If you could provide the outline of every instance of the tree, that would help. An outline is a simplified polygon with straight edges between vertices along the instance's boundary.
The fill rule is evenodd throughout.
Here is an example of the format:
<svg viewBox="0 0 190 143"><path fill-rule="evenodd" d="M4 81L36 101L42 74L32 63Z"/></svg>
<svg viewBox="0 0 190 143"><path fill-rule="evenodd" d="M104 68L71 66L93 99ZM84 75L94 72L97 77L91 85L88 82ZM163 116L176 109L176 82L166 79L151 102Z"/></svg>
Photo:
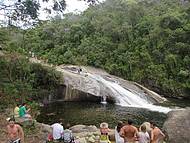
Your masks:
<svg viewBox="0 0 190 143"><path fill-rule="evenodd" d="M43 10L46 10L49 14L53 11L63 14L64 11L66 7L66 1L64 0L17 0L15 1L11 1L7 2L3 1L0 3L0 11L4 10L5 12L5 14L4 14L8 19L8 25L20 26L21 24L21 27L25 27L29 25L30 26L38 23L39 21L39 11L41 7L41 4L46 3L50 1L54 3L49 7L44 8ZM88 4L92 5L97 3L97 0L87 0L87 3L90 3Z"/></svg>
<svg viewBox="0 0 190 143"><path fill-rule="evenodd" d="M106 70L110 73L121 77L127 79L135 81L145 85L162 94L180 96L186 93L189 93L190 78L189 74L190 68L190 21L189 17L190 13L190 2L183 3L181 0L162 0L158 1L152 0L108 0L101 4L92 6L91 6L84 12L80 14L66 14L64 19L57 18L39 23L36 27L24 30L13 30L16 28L9 28L10 32L9 36L4 37L4 32L0 36L0 42L4 42L8 50L12 52L16 51L22 53L29 53L29 51L35 52L36 55L44 59L50 63L58 65L61 64L69 64L88 65L102 68ZM23 31L26 33L23 39L21 37Z"/></svg>

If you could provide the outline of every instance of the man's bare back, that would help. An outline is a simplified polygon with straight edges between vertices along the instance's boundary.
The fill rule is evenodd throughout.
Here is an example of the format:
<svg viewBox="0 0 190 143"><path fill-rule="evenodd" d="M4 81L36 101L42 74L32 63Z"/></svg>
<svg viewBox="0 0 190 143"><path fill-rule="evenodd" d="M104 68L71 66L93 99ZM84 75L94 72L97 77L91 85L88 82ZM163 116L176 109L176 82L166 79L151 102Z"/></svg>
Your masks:
<svg viewBox="0 0 190 143"><path fill-rule="evenodd" d="M151 143L157 143L166 136L162 133L162 132L158 127L154 126L151 132Z"/></svg>
<svg viewBox="0 0 190 143"><path fill-rule="evenodd" d="M125 142L135 142L137 133L138 132L137 128L132 125L128 125L124 126L121 130L121 133L124 138Z"/></svg>

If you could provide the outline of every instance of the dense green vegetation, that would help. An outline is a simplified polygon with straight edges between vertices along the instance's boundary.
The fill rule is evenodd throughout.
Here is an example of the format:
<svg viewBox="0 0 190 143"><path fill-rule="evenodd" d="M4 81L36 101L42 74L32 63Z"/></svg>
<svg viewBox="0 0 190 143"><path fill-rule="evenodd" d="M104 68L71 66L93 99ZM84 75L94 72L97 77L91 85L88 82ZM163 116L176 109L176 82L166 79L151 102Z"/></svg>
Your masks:
<svg viewBox="0 0 190 143"><path fill-rule="evenodd" d="M106 2L100 5L92 6L81 15L67 14L63 20L54 18L51 21L41 22L34 28L26 30L21 30L14 27L2 28L0 35L0 41L2 41L3 48L9 51L16 51L27 55L31 50L35 55L46 60L50 63L57 64L69 64L88 65L105 69L107 71L112 74L140 83L158 92L167 96L178 97L186 97L190 98L190 17L190 1L174 0L107 0ZM1 34L3 32L6 34Z"/></svg>
<svg viewBox="0 0 190 143"><path fill-rule="evenodd" d="M16 54L6 54L6 56L0 56L0 94L1 98L0 103L0 108L8 106L6 105L11 105L14 107L17 102L17 104L19 103L28 102L31 104L35 101L39 101L50 94L55 94L56 90L62 79L60 73L55 72L54 70L48 67L43 67L39 64L35 64L31 63L25 58Z"/></svg>

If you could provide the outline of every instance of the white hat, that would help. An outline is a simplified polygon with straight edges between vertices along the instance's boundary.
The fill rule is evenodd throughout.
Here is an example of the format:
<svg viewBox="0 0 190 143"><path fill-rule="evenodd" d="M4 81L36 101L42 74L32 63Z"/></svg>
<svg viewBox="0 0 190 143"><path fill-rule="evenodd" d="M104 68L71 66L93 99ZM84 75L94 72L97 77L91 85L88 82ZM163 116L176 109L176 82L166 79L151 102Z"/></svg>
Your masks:
<svg viewBox="0 0 190 143"><path fill-rule="evenodd" d="M8 121L12 118L9 117L5 119L7 120Z"/></svg>
<svg viewBox="0 0 190 143"><path fill-rule="evenodd" d="M100 124L100 128L108 128L108 123L104 122Z"/></svg>

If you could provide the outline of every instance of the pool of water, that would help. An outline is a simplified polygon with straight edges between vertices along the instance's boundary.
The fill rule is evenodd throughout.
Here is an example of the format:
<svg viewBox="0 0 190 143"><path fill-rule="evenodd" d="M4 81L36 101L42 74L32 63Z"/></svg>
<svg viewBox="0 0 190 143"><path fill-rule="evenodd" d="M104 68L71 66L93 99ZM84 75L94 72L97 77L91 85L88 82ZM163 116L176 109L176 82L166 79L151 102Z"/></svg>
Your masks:
<svg viewBox="0 0 190 143"><path fill-rule="evenodd" d="M90 102L56 102L49 105L41 108L41 114L37 117L37 121L45 123L50 124L61 121L64 124L69 123L72 125L80 124L91 125L95 125L98 127L101 122L107 122L111 128L115 127L118 121L121 120L125 122L126 122L128 118L133 119L136 126L138 126L145 121L152 121L156 122L159 127L162 127L163 124L166 119L166 114L163 113L150 111L146 109L135 108L127 107L123 107L113 104L105 104Z"/></svg>

